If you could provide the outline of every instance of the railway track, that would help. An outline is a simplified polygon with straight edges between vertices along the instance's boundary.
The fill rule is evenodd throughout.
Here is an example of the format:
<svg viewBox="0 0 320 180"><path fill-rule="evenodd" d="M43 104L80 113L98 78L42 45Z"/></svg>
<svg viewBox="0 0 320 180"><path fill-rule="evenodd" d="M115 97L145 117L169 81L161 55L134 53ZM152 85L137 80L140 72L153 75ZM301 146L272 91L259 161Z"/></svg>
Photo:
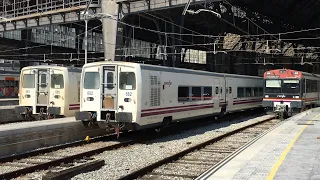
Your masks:
<svg viewBox="0 0 320 180"><path fill-rule="evenodd" d="M249 125L226 133L203 143L197 145L166 158L131 173L121 178L121 180L132 179L195 179L210 168L215 170L223 164L227 162L230 158L244 149L243 147L247 146L257 140L257 137L262 134L268 132L268 130L272 129L281 124L281 121L276 119L271 119Z"/></svg>
<svg viewBox="0 0 320 180"><path fill-rule="evenodd" d="M154 139L174 134L191 129L207 125L217 121L203 120L199 122L189 122L175 127L175 126L159 133L143 132L130 132L121 135L119 141L113 136L109 136L96 138L89 142L82 141L53 147L18 155L0 159L0 179L9 179L19 177L24 177L24 175L43 170L45 175L38 178L47 179L63 179L91 170L96 169L104 165L105 162L102 160L91 158L93 155L108 151L117 149L141 142L145 142ZM226 121L240 116L238 114L234 114L219 121ZM253 112L248 112L249 114Z"/></svg>
<svg viewBox="0 0 320 180"><path fill-rule="evenodd" d="M213 123L213 121L201 120L198 122L188 122L183 126L175 127L173 124L174 131L170 130L170 127L160 133L154 133L153 131L139 132L132 132L121 134L120 139L116 139L115 136L107 136L95 138L89 141L80 141L76 142L33 151L26 153L3 158L0 159L0 179L9 179L18 177L30 173L41 170L45 170L55 166L54 171L60 171L54 175L51 174L47 176L43 177L43 179L60 179L65 176L70 177L72 173L76 172L79 173L94 169L104 165L104 161L95 160L89 157L102 152L116 149L140 142L146 141L179 132ZM235 115L224 118L217 122L224 121L228 119L232 119ZM70 175L69 171L72 167L73 169ZM55 178L48 178L51 176L55 176ZM69 172L60 173L66 170ZM145 135L147 132L148 136Z"/></svg>

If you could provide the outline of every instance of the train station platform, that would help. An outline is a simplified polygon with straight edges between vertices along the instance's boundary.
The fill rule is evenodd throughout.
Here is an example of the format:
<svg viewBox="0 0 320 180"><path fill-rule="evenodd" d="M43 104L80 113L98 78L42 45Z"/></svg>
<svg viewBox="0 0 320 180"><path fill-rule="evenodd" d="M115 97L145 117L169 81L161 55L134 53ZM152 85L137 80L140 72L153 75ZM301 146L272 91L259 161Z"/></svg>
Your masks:
<svg viewBox="0 0 320 180"><path fill-rule="evenodd" d="M226 158L224 163L219 166L213 167L198 177L197 179L207 179L211 180L216 179L222 180L233 179L259 180L262 179L289 180L320 179L320 108L316 108L304 112L290 118L283 122L282 124L257 138L252 142L248 143L245 147Z"/></svg>
<svg viewBox="0 0 320 180"><path fill-rule="evenodd" d="M80 121L76 121L74 117L70 117L68 118L64 118L48 120L37 121L27 122L15 123L0 125L0 157L7 156L24 152L40 148L62 144L76 141L85 139L86 136L94 137L104 135L106 134L106 130L102 129L94 128L85 128Z"/></svg>

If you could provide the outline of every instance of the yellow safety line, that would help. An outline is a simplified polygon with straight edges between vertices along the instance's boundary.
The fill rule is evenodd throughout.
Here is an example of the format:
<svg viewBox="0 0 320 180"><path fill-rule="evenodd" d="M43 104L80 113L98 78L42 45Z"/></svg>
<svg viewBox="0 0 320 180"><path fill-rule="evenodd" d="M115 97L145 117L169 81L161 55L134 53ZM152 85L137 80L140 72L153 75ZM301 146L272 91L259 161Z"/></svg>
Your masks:
<svg viewBox="0 0 320 180"><path fill-rule="evenodd" d="M285 150L281 155L280 157L273 167L267 178L267 180L272 180L274 177L279 168L283 162L285 158L296 141L302 133L306 128L309 125L305 125L299 132L295 137L290 143ZM306 123L309 124L315 119L320 116L320 114L317 115L309 121Z"/></svg>

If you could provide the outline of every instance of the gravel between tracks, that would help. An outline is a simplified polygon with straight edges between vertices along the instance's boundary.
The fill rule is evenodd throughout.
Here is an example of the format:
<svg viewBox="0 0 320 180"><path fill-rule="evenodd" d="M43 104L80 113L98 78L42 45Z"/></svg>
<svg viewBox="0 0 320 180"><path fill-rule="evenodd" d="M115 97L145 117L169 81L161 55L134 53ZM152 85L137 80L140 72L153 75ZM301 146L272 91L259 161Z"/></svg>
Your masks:
<svg viewBox="0 0 320 180"><path fill-rule="evenodd" d="M228 122L224 122L217 124L208 125L208 126L190 130L182 133L161 138L148 142L148 144L137 144L124 148L114 151L110 151L94 156L97 159L104 159L107 164L97 171L95 171L78 175L71 179L117 179L129 173L139 169L164 158L186 149L190 147L208 140L225 132L239 128L260 120L265 119L273 116L266 116L258 117L253 119L247 118L239 119L238 121Z"/></svg>
<svg viewBox="0 0 320 180"><path fill-rule="evenodd" d="M190 147L208 140L220 135L227 131L230 131L246 125L272 117L269 115L259 117L243 118L230 122L224 122L208 125L204 127L196 128L191 130L185 131L181 133L160 138L141 144L136 144L115 150L109 151L93 156L96 159L105 159L105 165L98 170L78 175L71 179L85 179L83 180L92 179L117 179L129 173L139 169L157 161L186 149ZM19 178L23 179L27 177L37 179L43 175L47 171L39 171Z"/></svg>

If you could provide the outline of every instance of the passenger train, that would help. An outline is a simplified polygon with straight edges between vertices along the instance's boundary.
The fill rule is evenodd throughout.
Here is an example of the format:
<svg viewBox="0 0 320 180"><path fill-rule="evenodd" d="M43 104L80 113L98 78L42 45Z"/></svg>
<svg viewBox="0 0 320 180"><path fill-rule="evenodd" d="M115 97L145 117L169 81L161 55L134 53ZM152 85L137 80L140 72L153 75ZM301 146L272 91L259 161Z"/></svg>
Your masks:
<svg viewBox="0 0 320 180"><path fill-rule="evenodd" d="M52 66L49 65L45 66L32 66L26 67L21 70L20 80L21 80L20 86L19 97L19 106L15 108L16 113L22 114L24 118L29 120L36 118L33 116L37 116L41 119L60 117L69 117L74 116L76 111L79 111L80 107L80 89L81 68L68 67Z"/></svg>
<svg viewBox="0 0 320 180"><path fill-rule="evenodd" d="M0 98L17 98L18 96L19 82L20 72L8 71L0 71Z"/></svg>
<svg viewBox="0 0 320 180"><path fill-rule="evenodd" d="M151 65L123 62L111 62L106 61L85 64L82 69L81 82L81 91L80 112L76 112L76 120L82 121L85 125L98 124L100 127L111 126L121 130L137 130L147 128L165 126L173 122L209 116L221 115L232 112L262 107L263 91L263 78L259 77L240 75L216 73L201 71Z"/></svg>
<svg viewBox="0 0 320 180"><path fill-rule="evenodd" d="M319 103L320 98L319 95L320 76L318 75L294 70L286 69L278 69L274 70L271 70L264 73L265 84L264 91L263 107L273 112L278 104L283 103L286 107L287 112L291 115L296 112L300 112L306 108L316 107Z"/></svg>

